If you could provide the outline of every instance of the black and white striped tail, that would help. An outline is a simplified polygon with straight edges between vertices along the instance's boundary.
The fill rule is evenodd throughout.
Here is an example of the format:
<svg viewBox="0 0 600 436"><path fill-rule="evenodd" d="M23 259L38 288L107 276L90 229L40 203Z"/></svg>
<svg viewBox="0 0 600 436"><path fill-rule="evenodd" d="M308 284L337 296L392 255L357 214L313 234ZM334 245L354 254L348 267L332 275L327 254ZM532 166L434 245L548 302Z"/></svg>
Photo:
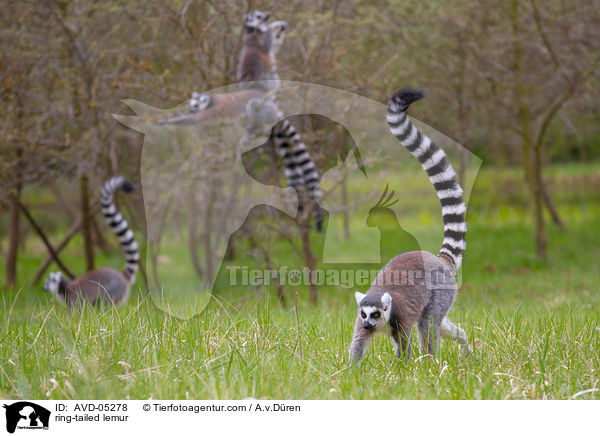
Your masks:
<svg viewBox="0 0 600 436"><path fill-rule="evenodd" d="M106 182L101 191L101 198L102 212L108 224L112 229L119 241L126 258L127 262L124 273L131 283L135 282L135 277L139 264L139 255L137 242L135 241L133 232L129 227L127 222L116 208L113 201L113 195L116 190L120 190L129 193L133 191L133 185L122 176L112 178Z"/></svg>
<svg viewBox="0 0 600 436"><path fill-rule="evenodd" d="M322 210L319 205L322 194L320 187L319 176L317 169L307 149L300 136L293 125L287 119L278 123L274 129L274 134L275 146L282 159L284 166L284 173L286 177L288 186L297 189L303 186L314 206L313 216L317 230L321 231L322 227L323 215Z"/></svg>
<svg viewBox="0 0 600 436"><path fill-rule="evenodd" d="M465 219L466 207L463 200L463 191L456 179L456 174L444 151L433 143L431 139L414 127L406 113L411 103L424 97L424 91L410 88L402 88L393 95L388 105L387 119L391 132L400 142L421 164L434 187L442 207L442 215L444 226L444 238L439 255L451 260L457 270L461 266L462 254L466 247L465 236L467 228Z"/></svg>

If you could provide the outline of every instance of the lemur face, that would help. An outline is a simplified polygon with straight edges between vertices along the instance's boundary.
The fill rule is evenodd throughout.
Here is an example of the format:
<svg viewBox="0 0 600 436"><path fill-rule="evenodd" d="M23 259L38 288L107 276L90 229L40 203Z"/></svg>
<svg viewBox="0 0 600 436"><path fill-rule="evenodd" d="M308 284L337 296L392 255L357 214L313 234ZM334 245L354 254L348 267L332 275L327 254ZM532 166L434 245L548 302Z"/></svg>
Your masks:
<svg viewBox="0 0 600 436"><path fill-rule="evenodd" d="M244 14L244 18L245 28L247 33L252 33L256 29L257 29L263 32L266 32L268 28L266 22L270 17L270 15L265 13L258 10L255 10L245 15Z"/></svg>
<svg viewBox="0 0 600 436"><path fill-rule="evenodd" d="M195 113L206 109L211 106L212 102L212 98L207 94L202 94L197 92L193 92L192 97L190 101L190 112Z"/></svg>
<svg viewBox="0 0 600 436"><path fill-rule="evenodd" d="M274 21L268 25L269 29L271 32L272 43L271 50L272 54L276 54L279 48L283 42L285 35L285 31L287 27L287 22L283 21Z"/></svg>
<svg viewBox="0 0 600 436"><path fill-rule="evenodd" d="M367 330L378 330L384 327L388 320L390 319L392 298L389 293L376 292L369 294L364 294L359 292L355 292L355 298L358 305L358 312L359 316L363 322L363 327Z"/></svg>
<svg viewBox="0 0 600 436"><path fill-rule="evenodd" d="M61 272L54 272L49 274L49 276L46 280L43 287L44 291L50 292L54 296L60 301L63 301L64 297L64 285L65 287L64 279Z"/></svg>

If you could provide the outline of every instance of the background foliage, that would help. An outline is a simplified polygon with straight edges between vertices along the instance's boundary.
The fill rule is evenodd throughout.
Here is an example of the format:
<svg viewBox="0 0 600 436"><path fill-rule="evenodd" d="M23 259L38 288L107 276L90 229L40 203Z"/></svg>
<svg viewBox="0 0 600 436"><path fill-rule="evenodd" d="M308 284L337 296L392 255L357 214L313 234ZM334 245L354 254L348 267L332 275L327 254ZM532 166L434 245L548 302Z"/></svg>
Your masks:
<svg viewBox="0 0 600 436"><path fill-rule="evenodd" d="M30 1L4 3L0 11L0 254L2 260L0 308L6 339L0 347L0 396L25 398L148 397L383 398L438 398L598 398L599 363L598 268L600 181L600 126L597 100L600 6L596 0L563 0L344 1L249 2L243 1ZM109 175L124 174L136 182L143 136L115 122L110 113L131 114L120 99L134 99L165 109L187 100L192 90L202 91L233 83L241 44L241 15L256 7L290 23L279 61L280 78L324 84L357 93L385 103L398 86L411 85L427 89L427 103L415 107L412 114L458 141L485 161L470 198L463 284L453 315L477 345L478 359L462 361L453 347L445 346L440 357L407 367L392 362L389 341L378 341L367 359L368 376L346 369L345 355L355 310L350 291L322 287L317 306L309 305L305 289L275 289L250 288L246 300L216 300L203 315L187 323L165 315L148 302L141 279L127 310L99 314L68 312L41 293L41 284L33 280L44 261L56 268L25 212L29 213L56 249L64 242L61 258L76 274L99 265L122 266L123 259L109 231L97 217L97 188ZM342 132L315 117L297 121L319 166L332 159L326 147L343 148ZM420 226L429 251L438 249L439 209L424 209L407 187L403 218ZM242 234L233 256L239 262L265 267L266 256ZM138 236L145 230L141 193L123 207ZM171 264L188 255L188 229L166 242ZM279 263L303 263L289 247L271 253ZM251 234L277 240L277 235L254 227ZM460 156L453 162L462 173L470 170ZM312 247L320 247L320 236L311 234Z"/></svg>

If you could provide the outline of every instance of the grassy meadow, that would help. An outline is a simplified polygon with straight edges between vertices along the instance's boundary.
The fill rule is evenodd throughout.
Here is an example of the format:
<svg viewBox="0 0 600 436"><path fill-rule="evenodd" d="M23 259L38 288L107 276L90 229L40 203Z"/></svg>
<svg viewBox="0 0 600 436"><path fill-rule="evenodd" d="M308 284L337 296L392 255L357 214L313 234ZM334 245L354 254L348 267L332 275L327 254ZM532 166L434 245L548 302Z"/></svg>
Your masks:
<svg viewBox="0 0 600 436"><path fill-rule="evenodd" d="M309 305L306 288L285 288L290 304L282 309L271 289L251 288L243 298L227 298L217 293L203 313L185 321L160 311L138 284L126 308L97 312L87 306L70 312L28 280L45 257L44 247L32 236L26 240L19 261L19 288L0 292L0 397L16 399L147 399L237 399L249 397L275 399L600 399L600 168L597 164L550 166L545 173L548 187L567 228L563 232L548 219L549 255L544 262L535 257L526 190L519 169L484 168L478 173L468 207L469 230L460 291L449 317L464 328L475 347L475 355L464 359L455 345L445 340L434 359L419 353L413 334L414 354L409 364L394 360L391 339L380 335L371 345L360 368L349 368L347 352L357 311L352 290L321 286L317 307ZM427 244L422 248L437 252L442 237L438 209L407 208L407 218ZM80 240L74 239L61 256L75 272L84 270ZM170 249L173 264L188 256L186 242L173 237ZM98 254L97 265L123 266L125 260L117 249L110 255ZM39 193L26 191L26 201L34 201ZM62 238L58 229L52 240ZM324 236L313 234L316 243ZM296 306L292 295L298 291ZM277 259L287 260L284 252Z"/></svg>

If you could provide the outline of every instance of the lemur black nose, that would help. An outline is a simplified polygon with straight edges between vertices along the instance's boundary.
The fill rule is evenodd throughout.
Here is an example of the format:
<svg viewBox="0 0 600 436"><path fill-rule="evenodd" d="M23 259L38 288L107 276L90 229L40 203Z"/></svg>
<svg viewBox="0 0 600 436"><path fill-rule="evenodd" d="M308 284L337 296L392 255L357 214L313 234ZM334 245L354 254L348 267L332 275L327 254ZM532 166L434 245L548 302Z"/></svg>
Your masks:
<svg viewBox="0 0 600 436"><path fill-rule="evenodd" d="M363 324L364 328L368 330L372 329L374 326L367 321L364 321Z"/></svg>

